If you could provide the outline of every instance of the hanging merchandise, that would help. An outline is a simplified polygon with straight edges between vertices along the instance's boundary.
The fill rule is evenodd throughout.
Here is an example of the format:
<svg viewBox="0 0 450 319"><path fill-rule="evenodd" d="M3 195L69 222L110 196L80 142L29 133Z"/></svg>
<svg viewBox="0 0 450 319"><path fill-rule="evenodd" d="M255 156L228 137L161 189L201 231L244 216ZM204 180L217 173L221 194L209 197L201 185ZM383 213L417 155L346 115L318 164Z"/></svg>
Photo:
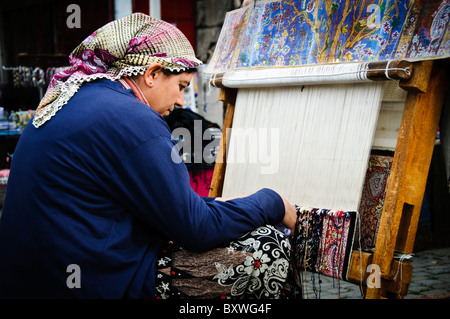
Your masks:
<svg viewBox="0 0 450 319"><path fill-rule="evenodd" d="M45 72L40 68L35 68L22 66L18 66L20 67L8 68L13 71L13 83L15 87L40 86L46 86L45 76Z"/></svg>
<svg viewBox="0 0 450 319"><path fill-rule="evenodd" d="M18 68L13 68L13 81L14 87L28 86L30 82L31 78L31 68L23 67L16 67Z"/></svg>
<svg viewBox="0 0 450 319"><path fill-rule="evenodd" d="M324 275L338 280L346 280L352 254L355 231L356 226L359 221L359 216L357 212L349 211L340 211L325 209L296 206L297 214L297 221L294 234L291 238L291 242L294 261L300 270L300 276L306 279L306 272L311 272L319 276L319 285L321 284L320 275ZM320 298L320 288L314 287L315 294Z"/></svg>
<svg viewBox="0 0 450 319"><path fill-rule="evenodd" d="M13 77L13 85L15 88L28 87L34 87L38 88L39 92L39 100L43 98L45 88L51 80L54 74L67 68L63 67L51 67L46 69L46 71L39 67L29 67L25 66L11 67L7 67L3 66L4 70L12 71Z"/></svg>
<svg viewBox="0 0 450 319"><path fill-rule="evenodd" d="M50 82L55 74L59 72L67 69L69 67L50 67L45 70L39 67L17 66L19 67L7 67L3 66L3 70L12 71L13 77L13 83L14 87L26 87L30 86L41 87L46 87Z"/></svg>
<svg viewBox="0 0 450 319"><path fill-rule="evenodd" d="M32 85L38 87L43 87L46 85L45 74L44 70L41 70L43 69L36 67L38 68L34 68L32 74Z"/></svg>
<svg viewBox="0 0 450 319"><path fill-rule="evenodd" d="M298 218L297 224L293 238L295 257L301 269L325 275L334 278L347 280L347 272L352 250L357 218L357 213L349 211L338 211L326 209L311 208L296 206Z"/></svg>
<svg viewBox="0 0 450 319"><path fill-rule="evenodd" d="M383 208L386 192L386 188L393 162L393 156L377 155L373 154L370 157L363 188L363 191L359 211L361 218L361 234L359 235L361 239L361 249L370 249L375 247L375 241L377 234Z"/></svg>

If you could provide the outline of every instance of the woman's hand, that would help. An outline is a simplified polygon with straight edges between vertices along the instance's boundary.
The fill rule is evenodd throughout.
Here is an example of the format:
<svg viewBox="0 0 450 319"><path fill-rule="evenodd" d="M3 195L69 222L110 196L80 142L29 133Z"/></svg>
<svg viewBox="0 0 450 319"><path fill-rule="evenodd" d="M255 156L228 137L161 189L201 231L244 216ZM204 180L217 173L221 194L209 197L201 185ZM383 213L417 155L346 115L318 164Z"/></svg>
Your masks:
<svg viewBox="0 0 450 319"><path fill-rule="evenodd" d="M291 230L291 235L293 235L295 230L295 227L297 219L297 211L295 207L291 204L282 196L281 196L283 200L285 207L285 215L282 221L283 225Z"/></svg>

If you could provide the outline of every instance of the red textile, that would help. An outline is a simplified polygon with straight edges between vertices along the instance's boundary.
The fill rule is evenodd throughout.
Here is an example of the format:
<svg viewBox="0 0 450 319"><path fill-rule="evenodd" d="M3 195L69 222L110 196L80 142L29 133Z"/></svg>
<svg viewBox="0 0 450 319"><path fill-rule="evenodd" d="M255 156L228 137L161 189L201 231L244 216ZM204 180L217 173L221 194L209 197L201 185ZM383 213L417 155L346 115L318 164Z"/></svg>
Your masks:
<svg viewBox="0 0 450 319"><path fill-rule="evenodd" d="M190 180L190 184L194 191L201 196L208 196L209 194L210 187L213 174L214 168L208 168L210 169L201 170L189 171Z"/></svg>

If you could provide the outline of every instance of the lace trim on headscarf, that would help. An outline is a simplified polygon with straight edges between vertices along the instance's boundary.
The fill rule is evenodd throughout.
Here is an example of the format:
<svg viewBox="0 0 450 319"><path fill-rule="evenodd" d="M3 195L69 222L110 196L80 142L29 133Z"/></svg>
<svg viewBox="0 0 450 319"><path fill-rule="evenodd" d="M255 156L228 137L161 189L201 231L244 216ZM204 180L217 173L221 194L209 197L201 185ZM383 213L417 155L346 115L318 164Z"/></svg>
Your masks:
<svg viewBox="0 0 450 319"><path fill-rule="evenodd" d="M130 67L120 70L118 75L114 76L110 74L104 73L95 74L85 78L80 79L80 78L69 79L68 81L62 83L60 87L60 92L57 98L51 103L44 106L41 113L37 113L33 119L33 125L38 128L52 118L77 92L84 83L91 82L101 78L106 78L115 81L124 77L131 77L139 75L144 74L148 66L142 66L138 67Z"/></svg>

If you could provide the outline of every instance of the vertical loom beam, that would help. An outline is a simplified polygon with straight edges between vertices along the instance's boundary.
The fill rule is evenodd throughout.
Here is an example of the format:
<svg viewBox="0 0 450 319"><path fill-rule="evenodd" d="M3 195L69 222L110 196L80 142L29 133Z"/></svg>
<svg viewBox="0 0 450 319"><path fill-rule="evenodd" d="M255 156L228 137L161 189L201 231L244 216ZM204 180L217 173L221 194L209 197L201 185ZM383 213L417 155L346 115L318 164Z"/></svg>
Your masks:
<svg viewBox="0 0 450 319"><path fill-rule="evenodd" d="M408 92L395 153L393 164L386 191L386 196L377 236L372 263L380 266L381 278L381 288L367 288L366 299L377 299L389 296L389 286L392 286L397 267L393 267L393 256L395 250L406 253L412 253L430 164L440 116L447 84L448 60L437 60L435 61L423 61L414 64L414 73L411 79L399 85ZM410 280L402 282L401 297L405 296Z"/></svg>
<svg viewBox="0 0 450 319"><path fill-rule="evenodd" d="M233 122L236 98L237 94L237 89L221 88L219 94L219 100L223 102L224 108L226 108L226 112L222 130L222 134L220 142L219 150L217 156L211 183L209 195L211 197L221 197L223 188L226 166L226 161L229 137L226 135L231 132Z"/></svg>

